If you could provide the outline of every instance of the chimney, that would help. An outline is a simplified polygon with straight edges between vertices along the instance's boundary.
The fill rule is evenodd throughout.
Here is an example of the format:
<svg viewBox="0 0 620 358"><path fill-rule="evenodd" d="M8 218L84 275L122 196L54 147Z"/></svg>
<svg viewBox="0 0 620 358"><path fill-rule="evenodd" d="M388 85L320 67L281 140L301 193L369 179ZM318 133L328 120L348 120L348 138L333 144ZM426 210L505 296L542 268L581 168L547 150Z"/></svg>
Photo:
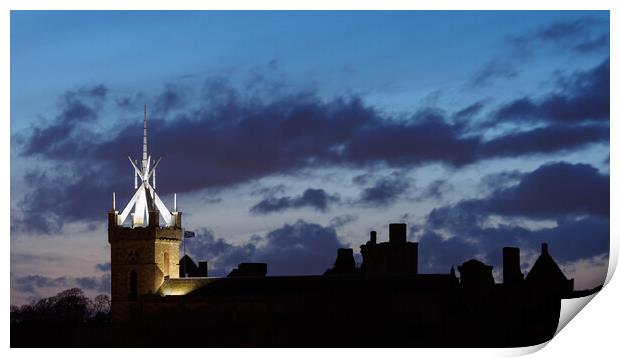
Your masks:
<svg viewBox="0 0 620 358"><path fill-rule="evenodd" d="M392 243L402 244L406 243L407 236L406 233L406 229L407 225L404 223L392 223L390 224L389 225L389 242Z"/></svg>
<svg viewBox="0 0 620 358"><path fill-rule="evenodd" d="M206 261L199 261L198 264L198 271L199 277L208 277L208 262Z"/></svg>
<svg viewBox="0 0 620 358"><path fill-rule="evenodd" d="M377 235L376 231L371 231L370 234L370 243L372 244L376 244L377 242Z"/></svg>
<svg viewBox="0 0 620 358"><path fill-rule="evenodd" d="M503 255L503 281L505 285L511 285L522 282L523 278L520 268L520 252L519 248L515 247L504 247L502 251Z"/></svg>
<svg viewBox="0 0 620 358"><path fill-rule="evenodd" d="M548 254L548 244L546 243L542 243L541 248L541 254Z"/></svg>

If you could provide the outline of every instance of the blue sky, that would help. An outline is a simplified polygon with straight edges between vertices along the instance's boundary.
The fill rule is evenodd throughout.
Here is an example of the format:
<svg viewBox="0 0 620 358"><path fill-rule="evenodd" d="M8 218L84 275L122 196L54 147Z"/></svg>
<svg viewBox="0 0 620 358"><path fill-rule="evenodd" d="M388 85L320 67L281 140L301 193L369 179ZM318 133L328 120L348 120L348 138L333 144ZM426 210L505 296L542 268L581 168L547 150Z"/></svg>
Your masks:
<svg viewBox="0 0 620 358"><path fill-rule="evenodd" d="M609 230L609 12L587 11L389 11L295 12L285 11L189 12L131 11L14 11L11 15L11 269L12 302L21 302L76 284L90 292L105 291L110 277L105 265L109 260L104 221L112 190L124 204L131 194L131 171L125 157L139 152L142 105L150 107L153 154L164 157L158 171L158 190L168 204L176 191L185 215L185 224L199 234L189 249L193 256L209 259L210 271L223 274L242 260L268 260L271 274L320 274L335 260L335 247L352 246L357 252L372 228L385 240L386 224L400 220L410 224L410 240L420 241L421 271L442 272L474 255L500 268L496 254L503 244L522 246L524 271L535 258L541 241L549 241L551 251L580 288L588 288L601 282L606 271ZM585 183L608 188L585 197L574 191ZM588 233L586 238L572 238L570 233Z"/></svg>

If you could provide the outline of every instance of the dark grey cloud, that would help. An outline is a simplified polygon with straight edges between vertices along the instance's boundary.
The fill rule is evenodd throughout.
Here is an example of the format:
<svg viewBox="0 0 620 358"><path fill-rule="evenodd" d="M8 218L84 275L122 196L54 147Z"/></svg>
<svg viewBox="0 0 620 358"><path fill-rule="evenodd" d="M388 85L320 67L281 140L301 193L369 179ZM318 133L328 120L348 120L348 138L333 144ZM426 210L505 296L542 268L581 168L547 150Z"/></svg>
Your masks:
<svg viewBox="0 0 620 358"><path fill-rule="evenodd" d="M357 215L347 214L343 214L345 215L340 215L332 218L331 220L330 218L330 227L334 228L338 228L346 225L350 223L354 222L358 220L358 216Z"/></svg>
<svg viewBox="0 0 620 358"><path fill-rule="evenodd" d="M453 188L446 180L442 179L438 179L431 182L427 187L422 190L416 198L419 201L429 199L433 199L438 200L443 198L446 192L447 192Z"/></svg>
<svg viewBox="0 0 620 358"><path fill-rule="evenodd" d="M494 265L497 269L501 269L501 249L506 246L514 246L519 247L523 250L539 251L541 243L545 242L549 244L551 254L558 262L565 263L609 253L609 218L589 216L583 218L567 217L558 220L556 227L535 230L516 225L503 224L496 227L488 227L483 225L478 221L464 221L462 215L466 218L470 214L463 212L464 207L456 207L449 211L439 211L435 214L448 215L441 221L449 226L458 227L461 233L445 236L427 226L420 239L420 268L422 272L447 272L451 266L456 266L475 256L483 258L487 263ZM451 220L457 221L452 224ZM452 212L456 210L461 213Z"/></svg>
<svg viewBox="0 0 620 358"><path fill-rule="evenodd" d="M529 33L510 38L514 50L519 53L526 53L543 44L564 48L577 53L604 52L609 52L609 22L601 19L590 17L576 18L578 19L558 21L539 28Z"/></svg>
<svg viewBox="0 0 620 358"><path fill-rule="evenodd" d="M455 205L460 208L457 218L450 218L450 223L456 223L462 221L479 221L473 216L494 214L512 216L520 216L539 219L554 218L565 215L594 215L602 217L609 217L610 193L610 185L609 176L601 173L595 168L586 164L571 164L564 162L546 164L523 176L519 183L511 187L496 190L488 198L480 199L464 200ZM435 227L445 227L445 223L437 218L447 218L441 211L450 212L452 208L446 207L434 210L429 214L429 222Z"/></svg>
<svg viewBox="0 0 620 358"><path fill-rule="evenodd" d="M332 266L336 256L337 249L344 246L340 241L334 229L300 220L292 224L287 224L268 233L263 237L259 236L254 237L248 244L236 245L227 242L223 239L215 239L213 233L205 229L198 230L196 237L186 241L187 249L194 260L208 260L210 275L219 276L225 276L241 262L264 262L268 264L268 275L290 275L321 274L328 268ZM260 242L260 246L255 244Z"/></svg>
<svg viewBox="0 0 620 358"><path fill-rule="evenodd" d="M208 80L201 98L195 105L196 109L176 107L174 117L165 119L157 113L152 113L149 128L149 148L153 156L164 155L158 173L158 189L162 195L208 188L213 190L249 182L274 174L285 175L316 167L337 166L360 169L381 166L404 168L430 163L439 163L457 167L490 158L550 153L580 148L587 144L609 141L608 123L556 123L532 130L500 135L490 140L469 132L461 123L451 123L439 109L422 109L408 116L393 117L379 112L356 97L321 100L315 94L304 92L267 99L262 96L244 95L229 84L225 77ZM111 192L116 191L119 204L131 196L131 170L125 158L128 154L138 157L141 146L141 111L135 114L135 121L118 122L117 131L104 136L94 134L83 124L100 121L97 110L106 97L93 97L87 93L106 92L99 90L91 90L84 93L66 93L58 114L50 123L37 126L24 138L20 153L23 157L37 156L51 162L53 166L28 172L25 179L30 189L19 205L21 215L12 215L12 229L43 233L59 232L64 222L101 220L103 214L109 207ZM565 77L559 93L570 93L570 100L587 96L578 92L603 87L593 74L596 70ZM361 200L370 203L386 203L404 187L388 181L366 187ZM548 98L532 102L540 108ZM177 175L193 167L193 175ZM479 110L479 105L466 110L471 114ZM165 103L167 95L155 96ZM153 108L167 104L155 102ZM164 91L176 91L172 85Z"/></svg>
<svg viewBox="0 0 620 358"><path fill-rule="evenodd" d="M362 190L359 201L362 205L379 206L388 206L394 202L406 192L410 185L406 177L398 174L395 174L391 176L382 178L376 181L373 186L368 187Z"/></svg>
<svg viewBox="0 0 620 358"><path fill-rule="evenodd" d="M87 290L94 290L101 293L107 293L111 292L111 278L110 274L105 274L101 276L97 276L79 277L75 278L75 281L80 288Z"/></svg>
<svg viewBox="0 0 620 358"><path fill-rule="evenodd" d="M425 231L420 238L419 245L419 260L420 272L427 273L448 273L451 267L455 268L462 263L472 258L479 253L479 248L474 244L466 241L460 237L452 237L446 240L435 232L431 231Z"/></svg>
<svg viewBox="0 0 620 358"><path fill-rule="evenodd" d="M101 276L83 277L70 277L66 276L58 277L51 277L39 275L13 276L11 278L11 288L21 292L29 293L37 296L41 290L51 288L65 289L72 286L77 286L84 289L93 290L102 293L110 293L110 274L107 273Z"/></svg>
<svg viewBox="0 0 620 358"><path fill-rule="evenodd" d="M97 270L106 272L111 270L111 263L109 262L104 262L106 263L97 264L96 267Z"/></svg>
<svg viewBox="0 0 620 358"><path fill-rule="evenodd" d="M31 171L25 176L24 181L31 189L17 205L22 210L22 215L13 215L11 219L11 230L34 233L43 233L47 234L60 232L65 222L84 220L102 221L102 214L111 208L111 192L116 190L118 197L129 197L132 187L127 186L127 181L117 177L104 175L98 170L86 167L59 167L43 171L39 170Z"/></svg>
<svg viewBox="0 0 620 358"><path fill-rule="evenodd" d="M267 187L262 186L254 189L250 192L250 195L255 196L266 196L271 197L285 193L287 189L287 186L283 184L278 184L278 185Z"/></svg>
<svg viewBox="0 0 620 358"><path fill-rule="evenodd" d="M484 64L472 77L469 82L470 87L483 87L496 80L503 79L511 79L518 76L518 72L509 61L492 60Z"/></svg>
<svg viewBox="0 0 620 358"><path fill-rule="evenodd" d="M453 114L453 118L460 121L470 120L477 115L484 109L485 105L485 101L478 101L460 110Z"/></svg>
<svg viewBox="0 0 620 358"><path fill-rule="evenodd" d="M250 212L257 214L265 214L284 211L290 209L296 209L306 207L312 208L316 210L325 212L331 204L336 203L340 201L339 196L329 194L322 189L307 188L301 195L293 197L288 196L282 197L269 197L261 201L251 208Z"/></svg>
<svg viewBox="0 0 620 358"><path fill-rule="evenodd" d="M268 244L258 251L256 257L258 261L268 262L270 275L279 275L296 274L300 275L311 274L322 274L325 270L333 265L338 248L347 246L341 243L334 229L330 227L325 227L300 220L292 224L287 224L266 234L265 239Z"/></svg>
<svg viewBox="0 0 620 358"><path fill-rule="evenodd" d="M101 85L90 87L85 87L78 90L65 92L61 100L60 113L48 124L34 126L31 133L22 150L23 154L27 156L34 155L41 155L47 158L62 158L68 153L80 153L84 151L93 137L80 129L86 124L95 122L98 118L98 111L107 93L107 88ZM80 135L76 135L79 130Z"/></svg>
<svg viewBox="0 0 620 358"><path fill-rule="evenodd" d="M456 204L433 209L426 218L425 231L420 241L421 256L427 269L440 267L444 270L459 263L453 260L460 260L473 253L485 257L494 265L500 265L501 248L505 246L517 246L523 249L538 250L542 242L548 242L552 248L554 256L563 263L607 253L609 249L609 177L600 173L593 167L583 164L570 164L561 162L543 165L532 172L523 175L518 184L496 190L485 198L460 201ZM508 218L525 218L535 220L545 219L555 221L557 226L550 228L531 229L518 224L500 224L490 228L485 221L492 213ZM446 241L445 233L450 233Z"/></svg>
<svg viewBox="0 0 620 358"><path fill-rule="evenodd" d="M488 174L483 177L480 182L482 188L486 189L495 190L508 185L512 186L518 183L523 176L525 174L517 170L508 170L500 172Z"/></svg>
<svg viewBox="0 0 620 358"><path fill-rule="evenodd" d="M520 215L532 217L546 217L564 214L585 214L596 215L604 217L609 216L610 193L610 185L609 176L602 174L594 167L584 164L572 164L562 162L545 165L524 176L517 186L496 191L492 197L486 201L485 206L487 211L504 215Z"/></svg>
<svg viewBox="0 0 620 358"><path fill-rule="evenodd" d="M170 110L181 108L185 101L185 94L183 89L177 86L167 85L164 90L155 100L155 105L153 113L155 113L160 116L166 115Z"/></svg>
<svg viewBox="0 0 620 358"><path fill-rule="evenodd" d="M363 173L365 174L356 175L356 176L352 178L352 183L359 186L363 186L367 185L371 182L374 177L374 175L369 173Z"/></svg>
<svg viewBox="0 0 620 358"><path fill-rule="evenodd" d="M559 152L578 149L594 143L604 143L609 141L609 123L578 124L578 125L557 123L533 129L510 133L491 139L481 144L479 151L479 156L483 158L502 157L515 157L529 154L534 156L534 154Z"/></svg>
<svg viewBox="0 0 620 358"><path fill-rule="evenodd" d="M52 278L44 276L38 275L28 275L24 276L14 277L12 281L11 286L17 288L19 291L31 293L36 293L37 289L52 287L62 287L67 285L68 279L67 277L62 277Z"/></svg>
<svg viewBox="0 0 620 358"><path fill-rule="evenodd" d="M567 77L563 77L558 80L560 88L556 91L538 100L526 96L512 101L500 107L495 114L496 120L541 121L539 120L567 123L576 123L590 120L608 122L610 117L610 67L609 58L590 70L577 72Z"/></svg>
<svg viewBox="0 0 620 358"><path fill-rule="evenodd" d="M243 245L233 245L221 238L215 238L213 232L203 228L195 231L196 235L194 238L186 239L185 242L187 253L191 256L194 261L207 261L209 264L209 276L225 276L235 267L240 263L246 261L252 261L256 251L256 247L253 242Z"/></svg>

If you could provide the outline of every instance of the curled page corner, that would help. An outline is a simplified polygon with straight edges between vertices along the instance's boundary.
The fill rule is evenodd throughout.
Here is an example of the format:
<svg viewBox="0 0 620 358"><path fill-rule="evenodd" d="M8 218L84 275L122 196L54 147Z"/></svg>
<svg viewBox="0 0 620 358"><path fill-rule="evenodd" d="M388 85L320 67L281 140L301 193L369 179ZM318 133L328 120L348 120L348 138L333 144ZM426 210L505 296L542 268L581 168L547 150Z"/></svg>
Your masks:
<svg viewBox="0 0 620 358"><path fill-rule="evenodd" d="M557 328L554 337L592 300L600 291L598 291L590 295L582 297L567 299L561 299L561 308L559 320Z"/></svg>
<svg viewBox="0 0 620 358"><path fill-rule="evenodd" d="M610 240L610 246L607 275L601 289L595 292L590 295L576 298L564 299L561 300L561 310L557 328L554 337L585 307L588 303L608 285L614 274L618 263L618 243L614 240Z"/></svg>

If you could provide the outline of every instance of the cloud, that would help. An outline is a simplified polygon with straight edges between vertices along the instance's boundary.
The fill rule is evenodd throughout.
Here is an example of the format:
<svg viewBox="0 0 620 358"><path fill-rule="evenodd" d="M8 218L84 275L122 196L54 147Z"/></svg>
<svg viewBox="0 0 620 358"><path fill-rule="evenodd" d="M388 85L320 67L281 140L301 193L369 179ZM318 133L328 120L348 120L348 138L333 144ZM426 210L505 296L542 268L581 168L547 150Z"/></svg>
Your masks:
<svg viewBox="0 0 620 358"><path fill-rule="evenodd" d="M334 229L330 227L325 227L300 220L292 224L287 224L282 227L268 233L265 237L267 244L257 252L256 258L258 261L269 262L268 268L270 275L320 275L328 268L332 267L336 257L337 249L346 246L341 243Z"/></svg>
<svg viewBox="0 0 620 358"><path fill-rule="evenodd" d="M479 220L465 220L475 216L465 212L463 207L458 206L445 211L441 210L434 213L434 220L439 220L454 234L445 234L446 231L432 225L427 225L420 239L420 260L421 270L425 272L445 272L453 265L457 265L472 257L478 257L497 267L501 265L501 249L506 246L515 246L521 248L522 252L529 251L538 252L542 242L548 243L553 256L559 262L566 263L608 253L609 249L609 219L592 216L582 218L570 217L559 219L556 227L535 229L523 227L517 224L503 224L493 227L489 227ZM440 220L438 215L444 215Z"/></svg>
<svg viewBox="0 0 620 358"><path fill-rule="evenodd" d="M185 98L185 94L183 90L177 86L167 85L162 93L157 97L155 101L155 105L153 113L155 113L160 116L166 115L170 111L174 109L180 108L184 104Z"/></svg>
<svg viewBox="0 0 620 358"><path fill-rule="evenodd" d="M354 222L358 220L358 215L345 214L343 215L337 216L330 219L330 227L334 228L336 229L344 226L350 223Z"/></svg>
<svg viewBox="0 0 620 358"><path fill-rule="evenodd" d="M610 184L609 176L602 174L595 168L586 164L571 164L564 162L547 164L524 176L518 185L513 187L496 191L491 198L485 200L484 206L488 212L504 215L519 215L531 217L549 217L557 215L570 214L578 215L583 214L596 215L604 217L609 217Z"/></svg>
<svg viewBox="0 0 620 358"><path fill-rule="evenodd" d="M495 265L501 264L501 248L505 246L516 246L524 250L537 251L543 241L549 243L555 258L562 262L569 262L607 253L609 249L609 178L588 165L559 162L543 165L532 172L524 174L517 185L497 189L485 198L462 200L456 204L433 209L427 217L424 226L425 231L420 240L420 253L425 269L449 269L448 264L455 265L466 256L479 255ZM524 225L516 218L524 218L535 221L544 219L555 221L555 226ZM498 215L504 219L497 224L490 225L488 219L493 215Z"/></svg>
<svg viewBox="0 0 620 358"><path fill-rule="evenodd" d="M538 121L542 120L563 123L576 123L586 121L608 121L610 117L610 64L609 57L598 66L586 71L579 71L568 77L561 77L558 81L561 89L539 100L535 100L528 97L519 98L503 105L495 112L495 118L499 121L505 120Z"/></svg>
<svg viewBox="0 0 620 358"><path fill-rule="evenodd" d="M502 172L487 174L481 178L480 185L483 189L487 189L494 190L504 187L508 185L513 185L519 182L523 175L523 173L517 170L507 170Z"/></svg>
<svg viewBox="0 0 620 358"><path fill-rule="evenodd" d="M12 286L14 286L23 292L34 293L40 288L57 287L62 287L67 285L68 279L67 277L62 277L52 278L44 276L38 275L27 275L25 276L15 277L12 281Z"/></svg>
<svg viewBox="0 0 620 358"><path fill-rule="evenodd" d="M489 140L481 144L478 155L482 158L490 158L513 157L543 153L549 153L566 151L581 148L593 143L600 143L609 142L609 123L594 123L590 124L551 124L543 127L506 134Z"/></svg>
<svg viewBox="0 0 620 358"><path fill-rule="evenodd" d="M407 115L391 116L365 104L358 96L320 100L316 94L303 92L267 98L264 91L259 95L241 92L230 85L224 77L208 80L194 109L187 108L187 101L179 100L171 117L166 119L153 112L149 124L149 148L153 156L164 155L157 174L160 195L207 189L216 190L253 181L268 176L294 174L302 170L334 166L356 169L374 166L385 166L397 169L435 163L458 167L491 158L550 153L580 148L587 144L609 141L608 123L557 123L515 133L501 133L490 140L471 132L461 123L451 123L440 109L422 109ZM129 198L131 194L131 169L125 158L129 154L138 158L142 131L141 113L135 113L135 121L121 121L109 135L97 135L91 130L102 120L98 114L99 102L108 96L93 97L93 93L102 94L108 90L92 89L65 93L58 115L51 122L37 126L25 135L19 154L24 158L36 156L50 165L28 170L24 179L30 188L17 206L19 210L12 215L12 229L37 233L60 232L65 222L102 220L101 213L108 209L112 190L117 193L117 198ZM366 177L365 189L361 201L371 204L388 204L404 187L393 181L374 183ZM588 89L605 87L589 71L566 77L558 85L570 100L584 97L580 93ZM153 108L171 108L165 92L177 90L171 85L154 101ZM263 203L293 207L306 199L284 196L285 200ZM481 102L461 111L460 116L474 115L483 108ZM191 167L194 175L177 175ZM531 100L535 107L545 107L542 101ZM189 89L183 88L180 95L187 99ZM315 201L312 207L322 210L321 201Z"/></svg>
<svg viewBox="0 0 620 358"><path fill-rule="evenodd" d="M532 172L525 174L517 185L496 190L488 197L481 199L470 199L461 201L453 206L434 209L429 215L429 222L436 228L445 227L446 223L441 220L448 218L451 224L462 222L480 222L477 216L483 217L493 214L508 216L518 216L536 219L554 218L569 215L594 215L602 217L609 217L610 191L610 185L609 176L602 174L595 168L586 164L571 164L563 162L545 164ZM458 215L447 218L446 212ZM459 230L458 226L454 228Z"/></svg>
<svg viewBox="0 0 620 358"><path fill-rule="evenodd" d="M432 181L417 197L416 200L421 201L421 200L432 199L438 200L443 198L446 192L452 189L452 185L450 185L446 180L440 179Z"/></svg>
<svg viewBox="0 0 620 358"><path fill-rule="evenodd" d="M505 61L493 60L484 64L471 78L469 84L472 87L482 87L487 85L491 82L498 79L511 79L516 77L518 73L509 62Z"/></svg>
<svg viewBox="0 0 620 358"><path fill-rule="evenodd" d="M104 263L98 264L96 265L96 269L100 271L106 272L111 270L111 264L110 262L106 262Z"/></svg>
<svg viewBox="0 0 620 358"><path fill-rule="evenodd" d="M60 232L64 223L82 220L92 220L101 221L103 218L102 213L111 208L111 193L115 190L124 197L129 197L131 188L126 185L127 181L118 177L102 175L98 170L86 167L81 168L61 166L45 170L36 170L28 172L23 179L30 189L16 206L22 211L11 216L11 229L23 232L52 234Z"/></svg>
<svg viewBox="0 0 620 358"><path fill-rule="evenodd" d="M50 277L39 275L11 276L11 289L35 295L38 295L50 289L65 289L73 287L78 287L100 293L110 293L110 274L108 273L101 276L83 277L71 277L67 276L55 277Z"/></svg>
<svg viewBox="0 0 620 358"><path fill-rule="evenodd" d="M395 174L393 176L382 178L375 182L375 184L362 190L359 201L362 205L377 206L387 206L391 204L403 194L405 193L410 186L406 178L401 175Z"/></svg>
<svg viewBox="0 0 620 358"><path fill-rule="evenodd" d="M257 247L251 242L244 245L234 245L229 243L222 238L216 239L213 233L206 229L202 228L195 231L196 237L185 240L187 252L195 261L207 261L209 264L209 276L225 276L235 267L240 263L246 261L252 261Z"/></svg>
<svg viewBox="0 0 620 358"><path fill-rule="evenodd" d="M255 237L248 243L241 245L235 245L227 242L223 239L216 239L210 231L204 229L198 230L196 237L186 241L188 251L195 260L208 260L210 275L219 276L225 276L241 262L267 262L269 275L286 275L321 274L334 263L338 247L344 247L333 228L298 220L292 224L288 224L269 232L263 237L259 236Z"/></svg>
<svg viewBox="0 0 620 358"><path fill-rule="evenodd" d="M279 184L271 187L258 187L254 189L250 192L250 195L255 196L268 196L272 197L279 194L283 194L287 190L287 186L283 184Z"/></svg>
<svg viewBox="0 0 620 358"><path fill-rule="evenodd" d="M483 109L485 105L485 101L478 101L460 110L453 114L454 119L462 121L466 120L470 120L476 115L480 113Z"/></svg>
<svg viewBox="0 0 620 358"><path fill-rule="evenodd" d="M452 237L446 240L435 232L427 231L421 235L419 242L419 260L420 272L425 273L448 273L451 267L455 268L462 263L479 253L479 249L473 244L464 240L460 237Z"/></svg>
<svg viewBox="0 0 620 358"><path fill-rule="evenodd" d="M106 293L111 292L111 277L109 273L100 276L80 277L75 278L75 281L80 288L87 290L93 290L97 292Z"/></svg>
<svg viewBox="0 0 620 358"><path fill-rule="evenodd" d="M269 197L261 201L250 209L250 212L257 214L266 214L275 212L279 212L290 209L296 209L304 207L309 207L319 211L325 212L330 204L339 202L340 198L336 195L329 195L322 189L307 188L300 196L293 197L287 196L278 198L274 197Z"/></svg>
<svg viewBox="0 0 620 358"><path fill-rule="evenodd" d="M86 124L94 122L98 119L98 111L107 93L107 89L103 84L91 87L85 87L75 91L66 91L62 98L60 112L49 125L34 126L31 133L22 150L23 154L27 156L36 155L41 155L48 158L64 157L65 153L79 153L84 151L89 143L93 138L84 131L79 130ZM77 131L80 135L76 136Z"/></svg>
<svg viewBox="0 0 620 358"><path fill-rule="evenodd" d="M520 53L528 52L533 48L544 44L551 45L579 53L588 53L600 51L609 51L609 22L591 17L583 17L578 19L559 21L541 27L534 31L519 36L515 36L510 39L514 50Z"/></svg>

